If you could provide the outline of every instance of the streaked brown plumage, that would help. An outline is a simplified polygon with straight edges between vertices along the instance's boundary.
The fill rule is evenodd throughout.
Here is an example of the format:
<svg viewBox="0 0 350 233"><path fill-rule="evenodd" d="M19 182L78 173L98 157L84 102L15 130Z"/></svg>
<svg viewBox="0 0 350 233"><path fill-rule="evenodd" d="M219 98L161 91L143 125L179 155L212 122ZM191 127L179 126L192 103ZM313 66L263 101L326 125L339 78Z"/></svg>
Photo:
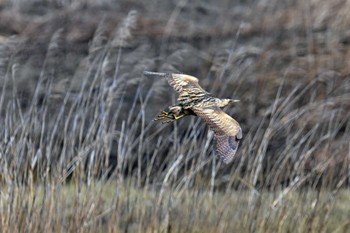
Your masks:
<svg viewBox="0 0 350 233"><path fill-rule="evenodd" d="M168 111L164 111L154 120L163 120L164 123L169 123L189 115L195 115L201 117L208 125L214 133L215 145L216 151L219 157L226 163L228 163L232 161L239 145L239 141L242 137L242 131L238 122L221 110L224 107L238 102L238 100L226 99L220 99L205 91L198 83L198 79L192 76L183 74L163 73L145 71L144 74L148 76L159 76L167 78L168 82L173 89L179 93L178 104L174 106L170 106Z"/></svg>

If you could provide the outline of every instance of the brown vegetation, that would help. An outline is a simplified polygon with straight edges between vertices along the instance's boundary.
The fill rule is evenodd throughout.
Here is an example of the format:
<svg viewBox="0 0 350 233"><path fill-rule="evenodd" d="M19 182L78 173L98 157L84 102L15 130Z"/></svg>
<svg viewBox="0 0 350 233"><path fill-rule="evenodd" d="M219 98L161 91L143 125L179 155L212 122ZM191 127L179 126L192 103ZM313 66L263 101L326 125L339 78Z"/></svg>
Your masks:
<svg viewBox="0 0 350 233"><path fill-rule="evenodd" d="M98 3L86 0L64 1L0 1L0 232L7 232L231 232L347 232L349 228L349 201L346 189L350 182L350 156L349 152L350 118L349 3L343 0L278 1L268 0L253 1L177 2L154 1L147 3L132 1L105 1ZM239 121L245 136L232 164L224 165L215 159L211 146L212 134L206 132L204 123L196 118L189 118L169 126L156 124L152 120L158 111L175 100L164 80L146 79L142 74L144 70L167 71L190 74L200 78L201 85L219 97L241 99L241 104L236 108L224 110Z"/></svg>

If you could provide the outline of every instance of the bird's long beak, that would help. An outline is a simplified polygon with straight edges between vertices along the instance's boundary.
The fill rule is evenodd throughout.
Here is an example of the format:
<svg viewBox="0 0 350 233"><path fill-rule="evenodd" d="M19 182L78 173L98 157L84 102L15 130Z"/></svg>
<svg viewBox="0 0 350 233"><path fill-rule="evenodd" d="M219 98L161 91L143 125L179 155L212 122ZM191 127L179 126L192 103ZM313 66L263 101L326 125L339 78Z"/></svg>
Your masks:
<svg viewBox="0 0 350 233"><path fill-rule="evenodd" d="M241 101L236 99L231 101L233 102L231 103L236 103Z"/></svg>
<svg viewBox="0 0 350 233"><path fill-rule="evenodd" d="M155 72L148 71L144 71L143 74L147 76L157 76L164 77L168 74L165 73Z"/></svg>

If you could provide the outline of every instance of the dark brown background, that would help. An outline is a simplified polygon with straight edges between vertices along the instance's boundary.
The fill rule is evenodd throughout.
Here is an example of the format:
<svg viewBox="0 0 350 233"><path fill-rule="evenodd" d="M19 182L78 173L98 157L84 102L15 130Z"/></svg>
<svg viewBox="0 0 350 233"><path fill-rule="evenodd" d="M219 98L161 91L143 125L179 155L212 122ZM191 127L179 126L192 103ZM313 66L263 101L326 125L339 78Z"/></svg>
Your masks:
<svg viewBox="0 0 350 233"><path fill-rule="evenodd" d="M180 72L197 76L202 86L219 97L236 98L242 100L237 107L225 110L240 122L244 133L244 139L238 153L237 161L221 170L224 174L238 168L242 173L251 172L256 168L252 164L263 163L257 183L271 184L276 174L283 182L306 172L314 172L316 176L330 173L340 177L345 171L349 160L350 70L350 26L350 5L344 0L330 1L278 1L270 0L252 1L146 1L105 1L99 4L87 1L72 1L68 3L57 1L30 1L19 3L2 0L0 5L0 86L3 98L1 121L4 125L0 131L5 142L10 135L4 131L10 128L6 115L15 95L18 104L14 113L20 109L25 116L33 104L40 110L41 103L47 107L50 117L45 117L46 130L50 132L62 106L74 106L85 81L91 89L85 95L92 99L89 103L94 110L83 111L88 125L97 120L86 116L105 104L110 103L112 110L107 114L109 131L114 135L130 128L130 137L123 138L128 156L140 156L145 165L150 160L160 136L162 141L155 164L162 170L180 154L184 154L190 159L201 155L204 159L212 155L211 147L203 154L203 149L207 135L204 124L193 118L168 126L158 125L151 121L156 114L175 100L175 96L164 80L148 79L142 75L143 70ZM113 163L117 163L121 139L119 135L112 139L110 155ZM57 159L63 155L61 149L65 142L59 128L57 132L56 146L52 153ZM38 137L48 134L33 128L30 134L35 148L41 147ZM141 163L131 162L125 172L133 172ZM78 142L66 147L78 152L83 146ZM140 148L131 142L141 145L138 137L141 133L147 143ZM197 150L188 145L194 138L198 141ZM92 82L96 74L101 77L97 83ZM111 96L105 93L113 85ZM19 117L14 117L13 124L20 122ZM132 128L136 121L143 125ZM81 111L75 107L72 115ZM36 89L39 95L33 101ZM42 85L36 88L41 79ZM64 111L66 118L69 111Z"/></svg>

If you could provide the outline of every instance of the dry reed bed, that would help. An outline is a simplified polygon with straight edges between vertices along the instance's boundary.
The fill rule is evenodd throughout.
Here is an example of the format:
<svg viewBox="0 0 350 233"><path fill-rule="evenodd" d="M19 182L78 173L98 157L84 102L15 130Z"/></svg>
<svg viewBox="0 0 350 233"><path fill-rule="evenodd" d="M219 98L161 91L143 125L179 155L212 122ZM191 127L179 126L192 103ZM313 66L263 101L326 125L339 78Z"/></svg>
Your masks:
<svg viewBox="0 0 350 233"><path fill-rule="evenodd" d="M347 232L349 227L349 202L348 193L350 161L349 147L350 129L349 115L350 87L346 58L348 47L329 31L300 33L300 24L288 17L280 24L265 25L261 28L252 23L253 30L247 30L246 24L228 25L218 32L207 29L201 23L198 27L185 27L176 21L183 11L189 10L203 15L196 7L186 4L177 6L166 26L135 11L131 11L111 29L111 17L107 15L102 21L89 23L90 31L89 44L72 40L75 30L65 24L56 24L62 17L75 22L72 14L81 12L81 8L69 8L65 16L47 14L42 22L27 30L42 30L40 37L28 32L29 37L6 38L5 42L0 41L0 126L0 185L0 232L246 232ZM193 118L167 126L154 123L151 118L174 99L164 81L147 79L140 74L146 69L178 71L198 75L204 87L221 97L241 98L242 104L226 111L240 121L245 134L237 158L231 165L225 166L215 159L212 149L212 135L198 118ZM286 25L295 25L283 36L265 35L281 30ZM207 9L209 18L219 10L214 7ZM295 9L310 10L307 5L299 3ZM306 29L312 28L311 21L304 20ZM217 23L227 24L226 18L219 18ZM328 37L326 44L315 39ZM257 8L272 10L262 3ZM187 32L176 36L177 30ZM229 18L236 15L223 14Z"/></svg>

